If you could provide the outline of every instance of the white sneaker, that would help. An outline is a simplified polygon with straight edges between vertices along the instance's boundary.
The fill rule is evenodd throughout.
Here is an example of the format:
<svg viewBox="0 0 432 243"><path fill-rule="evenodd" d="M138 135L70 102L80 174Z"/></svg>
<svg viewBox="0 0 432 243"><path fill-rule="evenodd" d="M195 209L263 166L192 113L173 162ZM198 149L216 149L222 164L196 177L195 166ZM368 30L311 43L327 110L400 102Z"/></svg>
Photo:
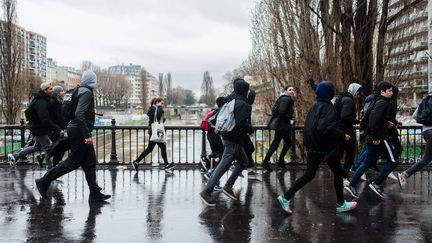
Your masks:
<svg viewBox="0 0 432 243"><path fill-rule="evenodd" d="M344 179L343 183L344 187L345 187L349 186L350 182L348 179Z"/></svg>
<svg viewBox="0 0 432 243"><path fill-rule="evenodd" d="M363 181L367 181L367 178L365 173L359 178Z"/></svg>
<svg viewBox="0 0 432 243"><path fill-rule="evenodd" d="M389 178L395 181L398 181L398 179L394 174L392 171L388 176L388 178Z"/></svg>
<svg viewBox="0 0 432 243"><path fill-rule="evenodd" d="M13 154L8 154L8 160L9 164L11 167L15 167L16 165L16 159Z"/></svg>
<svg viewBox="0 0 432 243"><path fill-rule="evenodd" d="M402 173L398 173L398 181L401 189L404 189L407 183L407 179L403 171Z"/></svg>

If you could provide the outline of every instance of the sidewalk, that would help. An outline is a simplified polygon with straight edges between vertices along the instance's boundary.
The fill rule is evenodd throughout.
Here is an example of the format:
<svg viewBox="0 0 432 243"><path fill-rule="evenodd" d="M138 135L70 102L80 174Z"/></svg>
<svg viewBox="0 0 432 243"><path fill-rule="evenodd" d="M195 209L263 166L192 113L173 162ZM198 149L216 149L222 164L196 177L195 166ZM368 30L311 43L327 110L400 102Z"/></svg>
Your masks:
<svg viewBox="0 0 432 243"><path fill-rule="evenodd" d="M331 173L326 169L320 169L314 180L296 195L292 203L293 215L287 217L277 203L276 196L291 185L295 179L304 173L301 169L293 169L284 174L273 172L262 176L262 181L249 181L245 178L239 178L234 187L239 193L241 201L235 202L220 193L215 209L206 207L197 196L203 185L201 175L198 169L175 170L171 176L159 169L140 170L138 174L125 167L97 170L98 181L104 192L114 196L105 204L88 205L88 190L82 170L78 170L66 175L53 183L49 192L50 200L41 200L34 183L34 179L38 178L46 171L27 166L15 170L0 166L0 242L272 242L426 242L432 240L432 197L430 189L431 175L429 171L423 171L411 179L406 189L402 193L397 183L389 181L385 191L388 195L387 199L381 201L363 182L359 191L363 192L358 201L360 205L355 213L335 214L335 198ZM228 179L226 174L221 181Z"/></svg>

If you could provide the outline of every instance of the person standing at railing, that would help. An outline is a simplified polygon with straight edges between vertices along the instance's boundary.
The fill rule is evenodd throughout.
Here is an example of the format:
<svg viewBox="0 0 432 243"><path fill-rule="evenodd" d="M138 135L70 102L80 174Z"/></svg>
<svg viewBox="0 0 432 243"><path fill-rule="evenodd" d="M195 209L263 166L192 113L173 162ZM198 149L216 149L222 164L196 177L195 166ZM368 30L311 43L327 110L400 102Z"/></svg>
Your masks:
<svg viewBox="0 0 432 243"><path fill-rule="evenodd" d="M63 133L62 127L55 123L54 100L52 96L53 90L51 83L45 82L40 85L40 90L33 95L33 99L29 105L29 107L26 111L26 115L29 120L29 128L31 132L36 138L36 144L33 146L27 147L21 150L16 154L8 154L9 163L14 165L16 160L19 158L25 158L29 154L35 152L40 147L45 154L48 151L52 143L50 137L54 135L57 136ZM44 161L48 168L52 168L52 161L47 157L45 157ZM42 168L42 163L38 165Z"/></svg>
<svg viewBox="0 0 432 243"><path fill-rule="evenodd" d="M67 126L67 131L70 142L71 150L67 159L61 162L56 166L52 168L41 178L35 180L37 188L43 198L47 198L46 192L50 185L50 183L63 175L77 169L81 166L84 172L90 193L89 198L89 203L104 201L112 197L100 192L102 188L98 187L96 176L96 154L93 146L92 131L94 127L95 119L94 89L97 83L97 79L96 75L93 71L87 70L82 75L81 82L76 95L76 106L74 106L74 116Z"/></svg>
<svg viewBox="0 0 432 243"><path fill-rule="evenodd" d="M256 180L260 174L255 171L255 162L252 156L255 150L255 147L249 135L244 137L246 138L245 139L243 145L246 155L248 159L248 164L246 168L248 179L252 180L254 179ZM250 109L249 114L252 115L252 106L255 100L256 94L256 92L252 89L250 89L248 93L246 101L250 105ZM251 125L252 119L251 115L248 119L248 120ZM239 80L243 80L241 79L236 79Z"/></svg>
<svg viewBox="0 0 432 243"><path fill-rule="evenodd" d="M233 113L235 124L234 128L228 132L222 133L222 138L224 146L224 150L221 161L212 174L203 191L199 192L199 196L204 203L209 206L214 206L216 205L213 200L211 195L214 187L228 168L228 167L235 159L237 163L234 169L221 191L233 200L238 200L238 196L234 193L232 188L236 180L249 163L248 159L243 146L244 141L246 136L254 131L253 128L248 120L251 116L251 108L246 99L249 91L249 83L242 79L237 79L234 83L234 92L225 98L227 103L234 101Z"/></svg>
<svg viewBox="0 0 432 243"><path fill-rule="evenodd" d="M420 104L424 102L425 106L421 108L418 106L413 115L413 117L418 123L421 122L422 126L422 136L426 142L424 155L422 159L418 162L413 165L406 170L398 174L398 179L401 189L404 189L407 183L408 178L427 165L432 161L432 119L431 115L432 107L432 92L429 92L428 96L424 98ZM419 119L419 112L429 116L424 120ZM422 112L421 109L428 110L427 112Z"/></svg>
<svg viewBox="0 0 432 243"><path fill-rule="evenodd" d="M314 178L316 172L319 168L319 164L325 159L338 143L349 140L351 137L342 130L338 128L337 116L331 100L334 96L334 87L331 81L321 81L316 88L316 100L310 109L305 120L304 131L304 144L307 150L307 166L304 175L297 179L288 191L277 197L278 202L287 214L293 214L290 205L290 201L296 192L301 189ZM334 185L337 199L336 212L344 212L352 210L357 206L357 202L345 202L343 192L343 184L342 169L339 160L329 158L326 162L332 171L334 176Z"/></svg>
<svg viewBox="0 0 432 243"><path fill-rule="evenodd" d="M162 157L164 162L164 168L167 172L172 173L172 170L175 166L174 162L168 163L167 152L166 144L164 143L149 141L146 149L139 155L137 159L131 162L132 167L138 172L139 162L144 159L147 155L151 153L156 145L160 148ZM147 115L149 118L148 133L150 138L152 135L152 123L157 122L165 122L163 106L164 106L164 100L161 98L156 98L151 101L150 107L147 113Z"/></svg>
<svg viewBox="0 0 432 243"><path fill-rule="evenodd" d="M291 128L294 124L294 103L295 89L293 85L289 84L284 87L284 91L279 97L276 101L273 107L272 112L272 116L269 123L269 127L271 130L275 130L275 136L268 150L262 163L262 168L267 172L271 172L272 170L269 163L270 159L273 154L278 148L282 139L284 143L282 150L277 163L278 169L285 171L287 170L285 163L285 156L292 144L291 137Z"/></svg>

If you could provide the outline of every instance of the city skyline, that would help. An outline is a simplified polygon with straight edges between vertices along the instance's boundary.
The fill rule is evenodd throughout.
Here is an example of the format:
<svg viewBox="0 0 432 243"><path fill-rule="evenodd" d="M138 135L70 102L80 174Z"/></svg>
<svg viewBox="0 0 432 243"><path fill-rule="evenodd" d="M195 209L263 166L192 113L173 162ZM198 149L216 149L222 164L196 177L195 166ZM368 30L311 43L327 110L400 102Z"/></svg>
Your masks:
<svg viewBox="0 0 432 243"><path fill-rule="evenodd" d="M199 94L202 79L204 71L208 70L212 76L217 88L222 87L224 83L222 76L226 73L240 66L243 60L247 59L251 46L249 23L254 1L231 2L227 0L204 3L193 0L179 2L163 1L141 1L131 0L119 2L91 1L93 2L63 0L59 1L45 0L36 2L28 0L19 0L17 12L19 25L47 37L47 57L53 58L61 65L79 68L82 60L89 60L103 68L115 65L132 63L141 65L153 75L171 72L175 86L180 85Z"/></svg>

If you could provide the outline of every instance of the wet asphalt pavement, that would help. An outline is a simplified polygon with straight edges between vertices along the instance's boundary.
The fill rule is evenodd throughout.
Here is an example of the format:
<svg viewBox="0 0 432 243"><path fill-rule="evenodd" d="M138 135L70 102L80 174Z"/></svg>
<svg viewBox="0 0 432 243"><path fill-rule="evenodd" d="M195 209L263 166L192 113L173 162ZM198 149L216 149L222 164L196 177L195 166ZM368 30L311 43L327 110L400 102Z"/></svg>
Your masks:
<svg viewBox="0 0 432 243"><path fill-rule="evenodd" d="M30 165L13 170L7 167L0 167L0 242L273 242L432 242L432 215L431 172L425 170L411 178L406 189L402 193L396 181L389 180L385 189L388 198L382 200L376 195L362 182L359 190L362 194L358 200L359 206L355 212L339 214L335 213L335 198L332 173L323 167L317 174L313 181L295 195L292 203L293 215L286 216L276 201L276 196L291 185L295 179L303 173L301 165L285 173L273 172L262 176L261 181L239 178L234 187L241 197L237 203L220 193L217 200L217 207L211 208L204 205L197 196L203 186L203 179L198 169L184 169L174 170L174 175L168 175L163 170L153 169L140 170L138 174L126 167L97 170L98 181L104 192L113 195L107 203L88 204L88 190L82 170L74 171L53 182L48 193L49 200L40 199L33 180L40 177L45 172ZM224 175L222 182L228 178Z"/></svg>

